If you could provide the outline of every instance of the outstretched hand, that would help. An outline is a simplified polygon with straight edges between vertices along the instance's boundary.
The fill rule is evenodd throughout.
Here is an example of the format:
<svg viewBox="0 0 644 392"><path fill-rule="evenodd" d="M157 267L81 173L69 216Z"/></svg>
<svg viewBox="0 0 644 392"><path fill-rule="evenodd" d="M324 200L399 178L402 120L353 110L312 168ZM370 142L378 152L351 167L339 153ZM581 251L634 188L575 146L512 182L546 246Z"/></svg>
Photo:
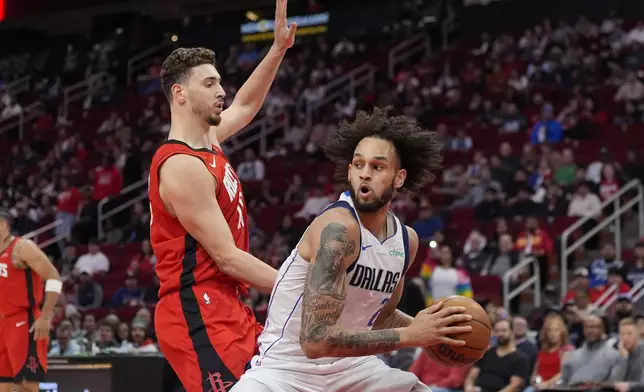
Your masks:
<svg viewBox="0 0 644 392"><path fill-rule="evenodd" d="M293 46L295 39L297 24L293 21L289 26L287 19L287 6L288 0L276 0L276 7L274 29L274 46L281 51L285 51Z"/></svg>

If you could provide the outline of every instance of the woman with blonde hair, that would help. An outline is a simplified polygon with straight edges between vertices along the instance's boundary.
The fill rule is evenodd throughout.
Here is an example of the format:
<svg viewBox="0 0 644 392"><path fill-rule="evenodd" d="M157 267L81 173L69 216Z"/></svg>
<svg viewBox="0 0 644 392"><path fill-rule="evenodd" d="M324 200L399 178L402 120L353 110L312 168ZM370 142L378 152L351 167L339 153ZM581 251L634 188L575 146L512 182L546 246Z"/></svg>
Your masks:
<svg viewBox="0 0 644 392"><path fill-rule="evenodd" d="M531 387L526 389L531 391L547 389L554 386L559 382L561 374L561 365L565 354L574 348L570 343L567 327L563 317L559 314L550 314L544 321L543 326L539 334L540 351L539 351L532 379Z"/></svg>

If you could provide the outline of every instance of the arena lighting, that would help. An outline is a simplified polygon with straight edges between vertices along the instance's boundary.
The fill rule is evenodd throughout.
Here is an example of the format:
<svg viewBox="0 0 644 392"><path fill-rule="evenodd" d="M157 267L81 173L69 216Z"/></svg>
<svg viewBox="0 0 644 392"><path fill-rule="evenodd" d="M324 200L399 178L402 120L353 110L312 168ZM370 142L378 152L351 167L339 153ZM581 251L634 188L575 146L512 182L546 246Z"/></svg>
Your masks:
<svg viewBox="0 0 644 392"><path fill-rule="evenodd" d="M5 16L6 2L5 0L0 0L0 21L4 20Z"/></svg>
<svg viewBox="0 0 644 392"><path fill-rule="evenodd" d="M171 36L171 40L172 42L176 42L178 41L178 37L176 34Z"/></svg>
<svg viewBox="0 0 644 392"><path fill-rule="evenodd" d="M246 18L251 21L253 22L257 22L259 19L259 15L252 11L248 11L246 14Z"/></svg>

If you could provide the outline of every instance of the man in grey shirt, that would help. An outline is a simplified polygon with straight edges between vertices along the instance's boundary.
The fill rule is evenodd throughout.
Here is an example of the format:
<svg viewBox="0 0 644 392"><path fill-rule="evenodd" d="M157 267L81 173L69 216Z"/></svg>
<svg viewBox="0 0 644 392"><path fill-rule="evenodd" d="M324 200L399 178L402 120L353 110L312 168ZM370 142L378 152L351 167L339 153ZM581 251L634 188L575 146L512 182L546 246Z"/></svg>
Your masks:
<svg viewBox="0 0 644 392"><path fill-rule="evenodd" d="M617 392L644 392L644 343L642 343L637 326L634 320L630 318L625 318L619 322L619 342L618 346L620 358L617 364L613 369L610 377L611 381L615 382L614 387Z"/></svg>
<svg viewBox="0 0 644 392"><path fill-rule="evenodd" d="M602 319L595 315L591 315L585 318L583 325L583 331L585 339L585 343L578 349L571 352L565 357L562 367L561 381L564 385L573 386L583 384L593 384L605 382L609 380L613 370L620 358L620 354L607 342L606 337L605 326Z"/></svg>

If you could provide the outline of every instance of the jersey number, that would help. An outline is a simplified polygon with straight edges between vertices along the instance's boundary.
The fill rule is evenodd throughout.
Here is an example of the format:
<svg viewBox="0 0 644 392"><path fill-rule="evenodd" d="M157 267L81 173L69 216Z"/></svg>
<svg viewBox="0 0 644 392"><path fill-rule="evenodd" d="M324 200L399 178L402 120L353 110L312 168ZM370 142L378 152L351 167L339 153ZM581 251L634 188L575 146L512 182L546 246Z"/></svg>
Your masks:
<svg viewBox="0 0 644 392"><path fill-rule="evenodd" d="M8 276L8 265L3 263L0 263L0 277L3 278L7 278Z"/></svg>
<svg viewBox="0 0 644 392"><path fill-rule="evenodd" d="M380 307L378 309L370 319L367 325L368 327L372 327L383 309L386 304L389 300L389 298L385 298L381 303Z"/></svg>

